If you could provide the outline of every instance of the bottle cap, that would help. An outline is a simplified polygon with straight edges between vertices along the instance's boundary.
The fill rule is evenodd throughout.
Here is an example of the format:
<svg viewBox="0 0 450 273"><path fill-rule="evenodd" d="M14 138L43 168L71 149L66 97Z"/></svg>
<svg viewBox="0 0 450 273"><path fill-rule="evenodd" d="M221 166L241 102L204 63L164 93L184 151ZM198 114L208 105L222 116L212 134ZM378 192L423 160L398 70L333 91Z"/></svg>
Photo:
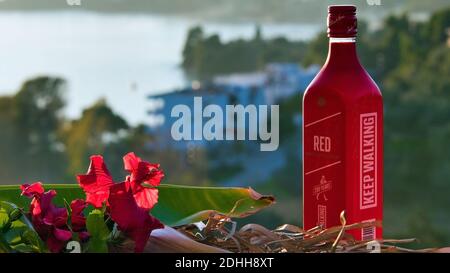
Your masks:
<svg viewBox="0 0 450 273"><path fill-rule="evenodd" d="M334 5L328 7L328 21L327 19L328 27L328 37L345 38L349 38L356 37L357 29L356 6L350 5Z"/></svg>

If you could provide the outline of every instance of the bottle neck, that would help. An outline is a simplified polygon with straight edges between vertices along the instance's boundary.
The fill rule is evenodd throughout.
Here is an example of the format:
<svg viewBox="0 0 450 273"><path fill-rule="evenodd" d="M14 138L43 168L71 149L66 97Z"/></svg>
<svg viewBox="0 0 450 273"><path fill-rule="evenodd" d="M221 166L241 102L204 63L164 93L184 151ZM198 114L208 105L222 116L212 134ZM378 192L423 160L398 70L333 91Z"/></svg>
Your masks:
<svg viewBox="0 0 450 273"><path fill-rule="evenodd" d="M356 38L353 37L349 38L335 38L331 37L329 41L329 50L327 59L326 64L331 65L347 66L360 65L359 60L357 55L356 46Z"/></svg>

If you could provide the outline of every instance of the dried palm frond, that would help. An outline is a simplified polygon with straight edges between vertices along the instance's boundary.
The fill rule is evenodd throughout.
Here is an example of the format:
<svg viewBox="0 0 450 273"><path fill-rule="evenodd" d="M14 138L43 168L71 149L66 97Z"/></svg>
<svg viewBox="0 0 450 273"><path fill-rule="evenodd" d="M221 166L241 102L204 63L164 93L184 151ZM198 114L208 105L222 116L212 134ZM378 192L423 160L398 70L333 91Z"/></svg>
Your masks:
<svg viewBox="0 0 450 273"><path fill-rule="evenodd" d="M285 224L273 230L270 230L258 224L248 224L237 230L236 223L226 216L217 214L211 216L203 229L199 229L197 225L188 225L176 228L178 231L183 233L192 239L200 243L237 253L297 253L301 252L316 253L324 253L335 252L339 253L372 252L388 252L386 253L401 252L405 253L414 252L449 252L450 248L440 248L415 250L397 246L399 244L413 243L417 239L388 239L368 241L357 241L349 234L345 232L352 229L359 229L369 227L377 227L382 224L377 221L372 221L350 224L346 224L345 213L341 212L341 226L324 229L319 226L309 230L304 230L301 228L293 225Z"/></svg>

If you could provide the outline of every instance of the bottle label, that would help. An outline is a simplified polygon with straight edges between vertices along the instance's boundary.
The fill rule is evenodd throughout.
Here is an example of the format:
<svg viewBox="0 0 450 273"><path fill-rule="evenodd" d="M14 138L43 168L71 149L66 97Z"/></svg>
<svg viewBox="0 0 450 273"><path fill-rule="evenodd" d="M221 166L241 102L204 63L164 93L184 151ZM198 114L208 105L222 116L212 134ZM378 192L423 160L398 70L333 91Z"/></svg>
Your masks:
<svg viewBox="0 0 450 273"><path fill-rule="evenodd" d="M377 176L377 149L378 151L377 142L377 112L360 114L360 180L360 209L362 210L375 207L377 206L377 183L378 185Z"/></svg>
<svg viewBox="0 0 450 273"><path fill-rule="evenodd" d="M344 167L343 157L344 125L344 114L340 102L336 99L330 96L319 96L312 100L312 104L305 104L304 137L304 178L304 224L307 229L317 226L321 226L324 228L339 225L339 214L344 208L344 203L345 189L343 177Z"/></svg>

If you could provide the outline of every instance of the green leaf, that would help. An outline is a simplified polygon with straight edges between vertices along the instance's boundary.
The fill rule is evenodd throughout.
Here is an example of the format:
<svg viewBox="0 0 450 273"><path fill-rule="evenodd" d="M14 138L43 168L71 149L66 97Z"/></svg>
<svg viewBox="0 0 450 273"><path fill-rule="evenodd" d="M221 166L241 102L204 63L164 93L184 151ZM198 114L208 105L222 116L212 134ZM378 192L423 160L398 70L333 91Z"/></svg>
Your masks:
<svg viewBox="0 0 450 273"><path fill-rule="evenodd" d="M10 225L11 225L8 212L2 208L0 206L0 232L5 231L8 229L9 229Z"/></svg>
<svg viewBox="0 0 450 273"><path fill-rule="evenodd" d="M72 218L72 211L71 207L69 203L66 199L67 198L63 198L64 205L66 209L67 213L67 225L68 225L70 230L72 231L71 226L72 228L71 216Z"/></svg>
<svg viewBox="0 0 450 273"><path fill-rule="evenodd" d="M91 211L86 220L86 227L90 235L90 237L87 251L94 253L107 253L108 249L107 242L110 232L108 228L105 223L104 214L101 210L94 209L96 210Z"/></svg>
<svg viewBox="0 0 450 273"><path fill-rule="evenodd" d="M12 250L7 241L4 239L2 234L0 232L0 253L10 253Z"/></svg>
<svg viewBox="0 0 450 273"><path fill-rule="evenodd" d="M9 251L24 252L45 252L46 250L44 244L34 229L30 221L22 214L16 205L5 201L0 201L0 222L4 224L2 230L0 233L0 252L9 249ZM15 215L16 221L9 221L11 220L8 215L16 214L20 212L20 215Z"/></svg>
<svg viewBox="0 0 450 273"><path fill-rule="evenodd" d="M184 186L163 184L158 187L159 191L159 202L154 208L151 213L165 224L171 226L176 226L208 219L209 215L214 212L228 215L233 218L240 218L253 214L266 207L272 205L275 201L272 196L261 195L251 188L225 187L204 187ZM71 200L78 198L84 198L84 193L77 184L50 184L45 186L46 190L55 189L58 193L54 200L59 206L63 205L64 199ZM28 207L30 202L28 198L20 197L20 191L19 186L0 186L0 200L13 202L22 207Z"/></svg>
<svg viewBox="0 0 450 273"><path fill-rule="evenodd" d="M38 253L40 252L39 248L35 247L36 246L25 244L26 243L21 243L14 246L13 247L14 251L18 252L27 253Z"/></svg>
<svg viewBox="0 0 450 273"><path fill-rule="evenodd" d="M26 229L22 234L22 241L29 245L33 246L35 250L37 249L38 251L36 252L43 252L45 247L43 242L39 236L34 230L35 229Z"/></svg>

